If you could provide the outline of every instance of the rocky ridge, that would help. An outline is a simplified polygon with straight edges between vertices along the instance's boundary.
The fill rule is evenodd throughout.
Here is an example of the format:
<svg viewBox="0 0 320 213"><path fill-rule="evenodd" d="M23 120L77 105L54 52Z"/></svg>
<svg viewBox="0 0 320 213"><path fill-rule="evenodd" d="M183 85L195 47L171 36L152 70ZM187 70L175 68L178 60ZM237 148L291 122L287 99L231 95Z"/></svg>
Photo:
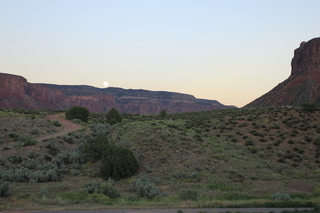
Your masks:
<svg viewBox="0 0 320 213"><path fill-rule="evenodd" d="M286 80L279 84L274 88L270 91L247 105L244 107L256 107L279 106L300 106L304 102L316 102L320 107L320 38L314 38L307 42L301 42L300 47L294 51L294 56L291 63L292 71L291 69L291 74Z"/></svg>
<svg viewBox="0 0 320 213"><path fill-rule="evenodd" d="M111 87L102 89L90 86L80 85L75 86L67 85L41 84L36 84L30 83L23 77L15 75L0 73L0 109L18 109L16 108L33 109L64 110L74 106L82 106L93 112L105 113L113 107L123 113L136 113L143 114L158 113L163 109L170 113L211 110L218 109L232 108L235 106L226 106L214 100L197 99L191 95L171 92L159 91L138 90L117 88Z"/></svg>

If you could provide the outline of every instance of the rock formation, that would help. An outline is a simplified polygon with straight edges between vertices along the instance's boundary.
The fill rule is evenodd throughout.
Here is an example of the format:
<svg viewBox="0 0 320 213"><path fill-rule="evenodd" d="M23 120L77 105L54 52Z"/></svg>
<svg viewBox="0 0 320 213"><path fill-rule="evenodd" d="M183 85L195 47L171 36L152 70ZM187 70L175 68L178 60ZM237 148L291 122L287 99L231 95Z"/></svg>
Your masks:
<svg viewBox="0 0 320 213"><path fill-rule="evenodd" d="M106 88L102 89L89 86L78 86L28 83L26 79L20 76L2 73L0 73L0 108L3 109L7 108L12 109L22 108L27 109L40 109L63 110L73 106L81 106L85 107L90 111L95 112L106 113L110 109L114 107L120 112L125 113L138 113L142 114L157 113L164 109L169 113L173 113L210 110L218 109L233 108L233 106L227 106L223 105L217 101L213 100L196 99L194 96L185 94L159 91L137 90L117 88Z"/></svg>
<svg viewBox="0 0 320 213"><path fill-rule="evenodd" d="M306 102L316 102L320 107L320 38L315 38L307 42L302 42L299 47L294 52L294 56L291 63L292 71L291 69L291 74L288 79L279 84L274 88L270 91L247 105L244 107L255 107L278 106L301 106L301 103Z"/></svg>

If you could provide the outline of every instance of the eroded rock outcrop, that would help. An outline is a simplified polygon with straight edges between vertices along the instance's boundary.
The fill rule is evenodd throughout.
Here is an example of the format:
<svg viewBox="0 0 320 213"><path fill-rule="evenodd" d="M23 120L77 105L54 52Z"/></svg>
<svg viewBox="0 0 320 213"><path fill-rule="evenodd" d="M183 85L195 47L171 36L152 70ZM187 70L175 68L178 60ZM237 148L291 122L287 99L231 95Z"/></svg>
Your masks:
<svg viewBox="0 0 320 213"><path fill-rule="evenodd" d="M278 85L270 91L247 105L244 107L255 107L278 106L300 106L304 102L316 102L320 107L320 38L315 38L307 42L302 42L299 47L294 52L294 56L291 63L292 71L291 69L291 74L288 79Z"/></svg>

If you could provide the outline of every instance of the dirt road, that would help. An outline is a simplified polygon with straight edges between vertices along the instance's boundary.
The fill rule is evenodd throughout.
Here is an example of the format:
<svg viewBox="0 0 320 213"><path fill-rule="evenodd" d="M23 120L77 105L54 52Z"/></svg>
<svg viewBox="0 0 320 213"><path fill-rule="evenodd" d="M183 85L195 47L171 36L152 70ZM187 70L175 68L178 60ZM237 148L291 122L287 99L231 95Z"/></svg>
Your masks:
<svg viewBox="0 0 320 213"><path fill-rule="evenodd" d="M68 134L68 133L82 128L82 126L74 123L71 121L65 119L64 117L64 113L60 113L60 114L47 115L45 119L49 119L53 121L57 120L58 121L61 123L62 131L54 133L54 134L47 135L36 138L35 138L38 142L42 142L42 140L48 139Z"/></svg>
<svg viewBox="0 0 320 213"><path fill-rule="evenodd" d="M84 210L53 210L23 211L8 211L8 213L177 213L178 210L182 210L183 213L196 213L200 212L213 213L238 212L253 213L268 213L270 212L279 213L283 211L289 211L300 210L298 211L307 210L313 210L313 208L214 208L206 209L202 208L200 209L196 208L194 209L114 209ZM6 211L2 212L0 213L5 213Z"/></svg>

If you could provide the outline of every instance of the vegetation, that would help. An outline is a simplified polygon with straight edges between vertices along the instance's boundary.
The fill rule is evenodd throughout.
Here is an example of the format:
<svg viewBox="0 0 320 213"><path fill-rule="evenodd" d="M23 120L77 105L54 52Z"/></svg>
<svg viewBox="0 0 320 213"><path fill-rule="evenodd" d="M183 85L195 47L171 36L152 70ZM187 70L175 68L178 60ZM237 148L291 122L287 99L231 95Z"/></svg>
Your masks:
<svg viewBox="0 0 320 213"><path fill-rule="evenodd" d="M123 178L127 178L132 176L132 175L136 174L139 168L139 165L137 160L130 149L119 146L111 145L109 145L103 153L101 160L102 166L101 164L100 170L102 178L107 179L111 177L112 179L119 180Z"/></svg>
<svg viewBox="0 0 320 213"><path fill-rule="evenodd" d="M71 120L75 119L79 119L84 122L87 122L88 120L89 114L90 114L88 110L84 107L75 106L73 107L72 107L66 111L65 115L66 119Z"/></svg>
<svg viewBox="0 0 320 213"><path fill-rule="evenodd" d="M77 208L97 208L108 205L114 208L121 206L142 208L155 207L165 208L178 206L182 208L199 207L318 207L320 197L320 188L318 184L320 177L320 111L309 112L301 108L287 107L272 107L268 108L235 109L160 115L120 114L122 120L114 125L108 124L106 114L91 113L86 124L81 122L83 129L40 142L35 141L39 136L54 134L63 130L46 117L51 111L42 112L23 110L18 112L10 110L0 110L0 209L21 208L32 204L33 208ZM37 142L29 144L28 140Z"/></svg>
<svg viewBox="0 0 320 213"><path fill-rule="evenodd" d="M301 109L306 112L313 112L317 110L317 104L315 102L309 103L310 102L305 102L301 104Z"/></svg>
<svg viewBox="0 0 320 213"><path fill-rule="evenodd" d="M108 112L106 116L106 120L108 124L109 123L111 125L113 125L122 121L122 118L118 111L114 108L111 108Z"/></svg>

